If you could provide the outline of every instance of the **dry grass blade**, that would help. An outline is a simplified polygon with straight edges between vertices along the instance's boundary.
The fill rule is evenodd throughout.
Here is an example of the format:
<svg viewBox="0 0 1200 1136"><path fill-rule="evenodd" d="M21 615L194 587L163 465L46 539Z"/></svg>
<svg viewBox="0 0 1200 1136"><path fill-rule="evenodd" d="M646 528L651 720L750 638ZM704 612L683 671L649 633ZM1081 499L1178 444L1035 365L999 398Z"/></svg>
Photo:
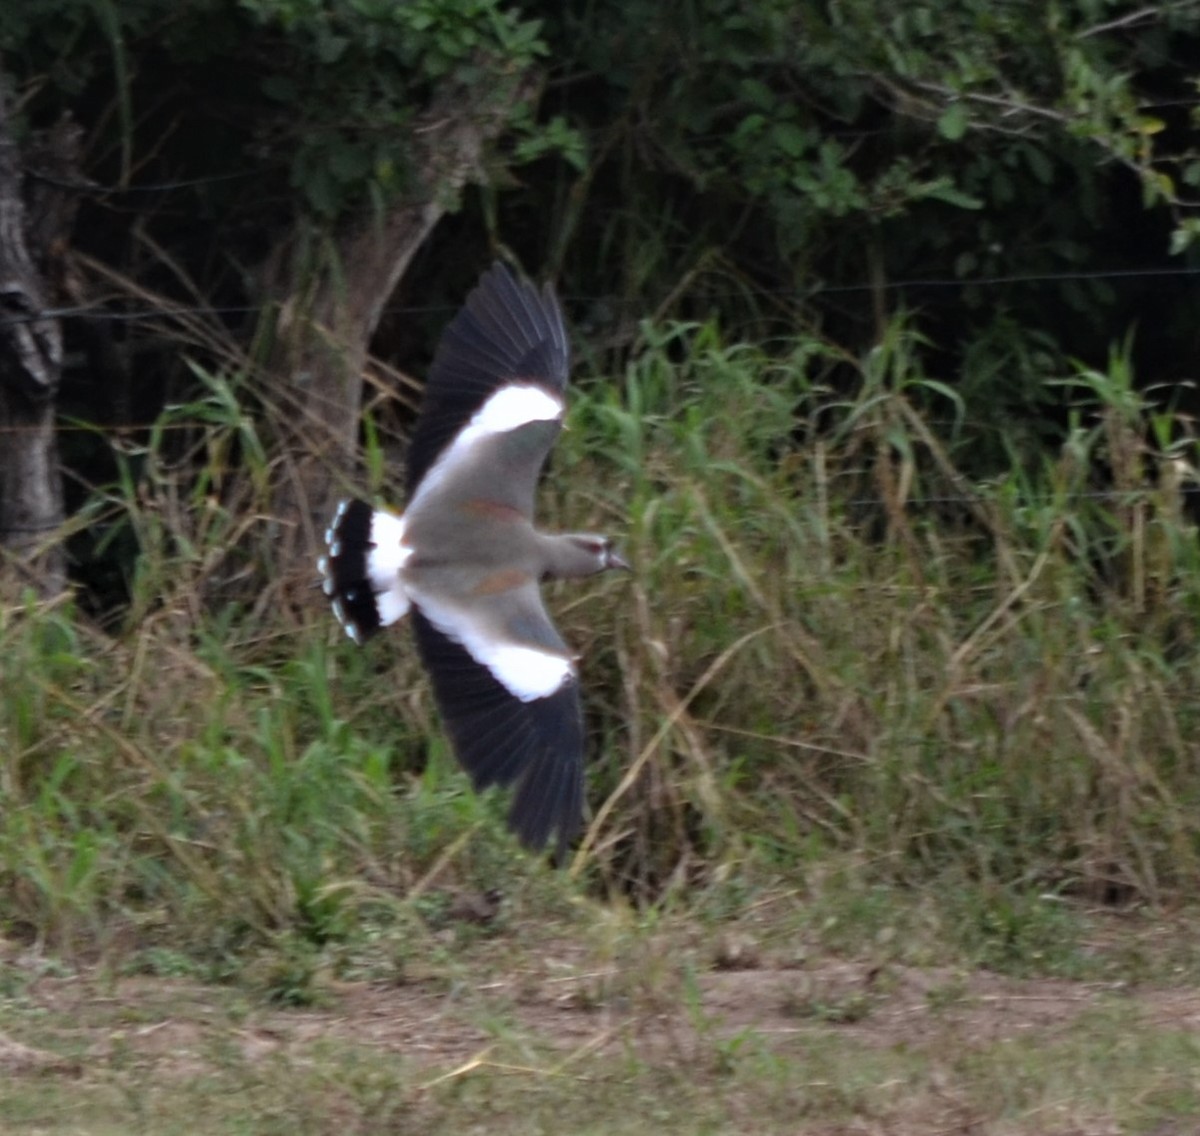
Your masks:
<svg viewBox="0 0 1200 1136"><path fill-rule="evenodd" d="M577 877L587 864L589 853L610 815L624 796L636 783L643 769L692 702L713 680L745 645L772 628L768 624L746 633L729 646L715 659L662 723L594 817L574 858L570 871L572 878Z"/></svg>

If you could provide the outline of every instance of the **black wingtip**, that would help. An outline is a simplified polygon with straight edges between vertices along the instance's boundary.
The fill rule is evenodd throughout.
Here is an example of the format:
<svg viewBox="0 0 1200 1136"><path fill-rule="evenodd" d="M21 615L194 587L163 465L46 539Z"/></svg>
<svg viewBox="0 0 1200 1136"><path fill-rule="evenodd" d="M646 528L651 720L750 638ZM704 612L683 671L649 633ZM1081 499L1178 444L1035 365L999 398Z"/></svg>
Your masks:
<svg viewBox="0 0 1200 1136"><path fill-rule="evenodd" d="M563 863L569 843L581 828L583 809L583 722L577 683L571 681L547 697L524 702L517 699L463 648L435 628L417 607L413 612L417 646L433 682L433 691L456 754L479 791L495 784L513 790L507 824L527 850L539 853L554 838L556 867Z"/></svg>
<svg viewBox="0 0 1200 1136"><path fill-rule="evenodd" d="M563 761L561 756L545 748L526 771L514 794L508 817L508 824L525 848L540 853L555 836L551 859L555 867L561 867L565 862L569 844L581 828L584 804L581 761Z"/></svg>
<svg viewBox="0 0 1200 1136"><path fill-rule="evenodd" d="M496 262L481 278L441 336L429 374L422 413L408 451L408 490L411 495L446 445L495 391L514 381L537 384L558 395L564 391L569 374L570 352L562 311L552 287L539 288L501 262Z"/></svg>

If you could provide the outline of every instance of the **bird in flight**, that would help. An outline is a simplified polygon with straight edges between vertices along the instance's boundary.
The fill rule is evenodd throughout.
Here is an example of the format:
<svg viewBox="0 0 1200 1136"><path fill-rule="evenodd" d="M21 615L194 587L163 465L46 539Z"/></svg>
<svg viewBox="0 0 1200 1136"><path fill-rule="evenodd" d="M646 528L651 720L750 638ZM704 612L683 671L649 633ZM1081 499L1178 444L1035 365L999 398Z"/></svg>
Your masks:
<svg viewBox="0 0 1200 1136"><path fill-rule="evenodd" d="M539 851L556 833L558 861L582 822L584 733L576 661L547 614L540 592L540 581L629 568L606 536L587 533L546 534L533 527L534 498L540 470L563 424L570 352L560 306L549 284L540 290L499 263L487 271L440 338L406 461L408 505L402 515L355 499L341 502L326 534L327 552L318 563L335 615L359 644L411 611L417 646L455 752L478 790L494 785L513 788L508 824L526 847Z"/></svg>

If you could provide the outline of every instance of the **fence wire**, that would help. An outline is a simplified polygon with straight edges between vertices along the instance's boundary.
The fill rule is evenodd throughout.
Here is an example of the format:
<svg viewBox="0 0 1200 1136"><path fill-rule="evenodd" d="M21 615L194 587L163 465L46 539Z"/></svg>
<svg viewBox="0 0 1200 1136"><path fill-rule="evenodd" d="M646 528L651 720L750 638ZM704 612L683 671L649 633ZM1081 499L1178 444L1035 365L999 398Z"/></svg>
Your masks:
<svg viewBox="0 0 1200 1136"><path fill-rule="evenodd" d="M1176 266L998 275L971 278L919 277L896 280L829 285L817 283L806 289L755 287L755 293L765 296L789 298L798 303L814 301L824 295L868 294L880 291L939 291L1092 281L1125 281L1200 277L1200 267ZM261 314L264 305L176 305L118 311L97 304L47 308L40 311L0 316L0 329L50 319L86 319L92 321L122 322L155 321L177 316L203 315L233 317ZM399 304L384 306L383 313L391 315L451 314L459 310L460 304ZM568 294L560 297L565 304L585 308L590 305L620 303L620 298L609 295ZM711 300L742 300L746 294L744 290L713 291L701 290L703 297Z"/></svg>

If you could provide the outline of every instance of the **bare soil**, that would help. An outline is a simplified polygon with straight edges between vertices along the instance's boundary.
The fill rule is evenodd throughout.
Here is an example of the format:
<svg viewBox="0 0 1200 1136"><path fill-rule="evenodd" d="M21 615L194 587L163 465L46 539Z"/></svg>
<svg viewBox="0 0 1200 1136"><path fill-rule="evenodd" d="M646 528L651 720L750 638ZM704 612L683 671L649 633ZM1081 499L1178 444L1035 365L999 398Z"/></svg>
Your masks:
<svg viewBox="0 0 1200 1136"><path fill-rule="evenodd" d="M833 1121L812 1117L790 1129L808 1136L920 1136L938 1133L1054 1133L1058 1136L1112 1136L1129 1130L1110 1118L1074 1107L1017 1124L996 1121L954 1072L962 1056L1021 1041L1043 1048L1074 1035L1089 1013L1117 1014L1148 1028L1192 1035L1200 1053L1200 991L1041 979L1021 980L988 973L826 960L785 967L731 959L691 978L688 990L642 981L637 969L585 968L570 946L557 946L511 972L476 984L323 982L320 1008L283 1009L244 999L232 1006L228 989L158 978L41 977L22 990L19 1036L0 1036L0 1075L75 1080L116 1061L151 1071L156 1081L195 1078L210 1068L215 1045L230 1047L250 1066L280 1057L291 1063L311 1062L317 1046L338 1045L402 1061L419 1071L425 1089L490 1068L513 1069L487 1022L501 1015L510 1034L527 1039L543 1070L582 1072L635 1046L640 1060L655 1066L692 1067L699 1078L713 1067L713 1053L740 1037L781 1055L816 1044L925 1055L932 1070L921 1088L868 1115ZM1135 1130L1170 1136L1200 1131L1200 1121L1180 1115ZM743 1101L727 1101L726 1120L742 1115L745 1132L755 1131L753 1094L742 1090Z"/></svg>

